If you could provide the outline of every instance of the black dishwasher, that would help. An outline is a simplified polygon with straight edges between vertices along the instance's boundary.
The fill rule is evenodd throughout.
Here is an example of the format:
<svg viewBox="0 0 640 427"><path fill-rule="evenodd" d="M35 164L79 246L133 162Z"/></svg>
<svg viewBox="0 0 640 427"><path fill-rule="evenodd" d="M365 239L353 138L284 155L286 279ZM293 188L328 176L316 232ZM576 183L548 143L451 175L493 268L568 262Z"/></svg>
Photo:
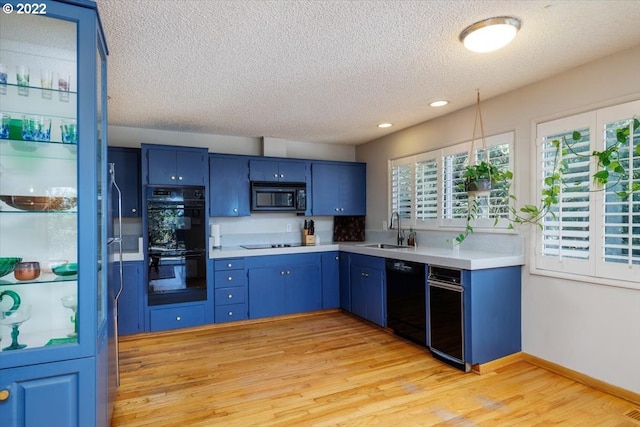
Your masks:
<svg viewBox="0 0 640 427"><path fill-rule="evenodd" d="M386 282L387 326L396 334L426 347L426 298L425 293L426 287L425 264L392 259L386 259Z"/></svg>
<svg viewBox="0 0 640 427"><path fill-rule="evenodd" d="M465 334L464 325L464 291L461 281L461 270L435 266L430 266L430 271L428 279L429 321L429 347L434 357L464 371L470 371L470 366L465 362L464 339Z"/></svg>

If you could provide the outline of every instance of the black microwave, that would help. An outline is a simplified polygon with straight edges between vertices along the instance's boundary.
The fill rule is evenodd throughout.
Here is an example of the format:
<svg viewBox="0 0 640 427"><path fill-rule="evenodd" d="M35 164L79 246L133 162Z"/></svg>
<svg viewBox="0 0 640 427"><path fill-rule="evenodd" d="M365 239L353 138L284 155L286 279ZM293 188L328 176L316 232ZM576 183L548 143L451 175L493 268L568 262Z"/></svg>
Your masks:
<svg viewBox="0 0 640 427"><path fill-rule="evenodd" d="M306 183L289 183L257 182L251 182L251 211L279 212L305 212L307 205L307 198Z"/></svg>

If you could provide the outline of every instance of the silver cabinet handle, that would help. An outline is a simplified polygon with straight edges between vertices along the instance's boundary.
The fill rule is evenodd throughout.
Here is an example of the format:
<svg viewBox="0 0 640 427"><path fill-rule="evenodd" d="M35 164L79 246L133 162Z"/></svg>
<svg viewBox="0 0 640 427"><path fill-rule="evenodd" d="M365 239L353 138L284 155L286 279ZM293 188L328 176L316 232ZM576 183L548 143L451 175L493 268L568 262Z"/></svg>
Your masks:
<svg viewBox="0 0 640 427"><path fill-rule="evenodd" d="M135 208L133 208L131 209L132 213L136 213L137 211L137 209Z"/></svg>
<svg viewBox="0 0 640 427"><path fill-rule="evenodd" d="M232 281L232 276L228 276L228 281Z"/></svg>
<svg viewBox="0 0 640 427"><path fill-rule="evenodd" d="M280 178L283 178L284 176L284 174L280 174Z"/></svg>
<svg viewBox="0 0 640 427"><path fill-rule="evenodd" d="M230 310L228 313L228 316L232 316L233 314L232 310L231 312Z"/></svg>
<svg viewBox="0 0 640 427"><path fill-rule="evenodd" d="M181 177L180 175L178 178L179 181L182 181L183 179L182 175Z"/></svg>
<svg viewBox="0 0 640 427"><path fill-rule="evenodd" d="M232 266L232 263L228 263L227 266L229 268L233 267Z"/></svg>
<svg viewBox="0 0 640 427"><path fill-rule="evenodd" d="M178 315L176 318L177 321L180 321L181 319L180 315L179 317Z"/></svg>
<svg viewBox="0 0 640 427"><path fill-rule="evenodd" d="M289 271L287 271L286 274L289 275L292 273Z"/></svg>
<svg viewBox="0 0 640 427"><path fill-rule="evenodd" d="M233 210L234 213L237 213L238 211L237 207L236 209L235 207Z"/></svg>
<svg viewBox="0 0 640 427"><path fill-rule="evenodd" d="M232 299L233 297L232 293L231 295L230 293L228 296L228 299Z"/></svg>
<svg viewBox="0 0 640 427"><path fill-rule="evenodd" d="M276 173L273 175L276 179L278 176L278 174Z"/></svg>
<svg viewBox="0 0 640 427"><path fill-rule="evenodd" d="M287 273L285 271L280 271L282 272L279 274L284 275Z"/></svg>
<svg viewBox="0 0 640 427"><path fill-rule="evenodd" d="M176 178L173 174L170 178L171 180L175 180Z"/></svg>

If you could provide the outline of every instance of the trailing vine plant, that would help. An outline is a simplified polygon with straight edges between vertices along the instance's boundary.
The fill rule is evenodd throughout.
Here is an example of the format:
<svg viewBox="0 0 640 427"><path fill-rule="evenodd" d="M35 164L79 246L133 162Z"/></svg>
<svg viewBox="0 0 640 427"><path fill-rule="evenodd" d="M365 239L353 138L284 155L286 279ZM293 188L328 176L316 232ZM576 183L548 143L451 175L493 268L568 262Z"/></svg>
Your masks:
<svg viewBox="0 0 640 427"><path fill-rule="evenodd" d="M578 131L572 131L570 140L564 136L559 139L552 140L551 143L555 150L550 174L544 178L539 205L526 204L519 208L509 205L508 229L513 229L515 225L528 224L536 224L540 229L544 228L541 222L548 214L555 219L556 215L552 208L559 202L559 198L563 188L567 188L570 184L563 174L570 170L565 156L570 153L578 157L592 157L597 160L595 172L592 178L598 189L590 191L605 191L625 181L623 189L615 192L620 199L625 200L633 193L640 192L640 182L636 182L640 175L640 171L634 172L633 180L629 181L629 170L621 156L621 150L628 145L630 136L640 128L640 120L633 118L631 124L615 129L615 140L610 146L601 151L595 150L586 155L577 152L574 148L575 144L581 141L583 135ZM470 197L469 201L464 231L455 237L454 244L461 244L473 230L472 223L478 217L479 205L476 197ZM513 175L511 171L505 171L498 175L506 183L505 187L511 201L517 202L516 197L509 192ZM640 156L640 140L632 148L636 155ZM494 222L494 227L498 222L498 216Z"/></svg>

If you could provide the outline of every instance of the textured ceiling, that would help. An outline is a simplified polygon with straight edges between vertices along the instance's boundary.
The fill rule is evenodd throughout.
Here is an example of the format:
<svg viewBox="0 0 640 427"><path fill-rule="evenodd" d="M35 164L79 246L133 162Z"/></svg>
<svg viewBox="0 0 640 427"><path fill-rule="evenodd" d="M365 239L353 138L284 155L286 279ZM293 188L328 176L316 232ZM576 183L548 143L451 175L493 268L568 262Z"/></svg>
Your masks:
<svg viewBox="0 0 640 427"><path fill-rule="evenodd" d="M251 137L275 137L294 141L349 144L360 144L475 103L476 88L484 100L599 58L640 44L640 0L458 1L229 1L97 0L110 52L108 69L109 117L110 125ZM458 39L459 33L470 24L486 18L505 15L519 17L524 23L515 41L502 50L481 55L465 50ZM430 101L443 98L451 104L437 109L427 106ZM395 124L391 129L380 129L375 126L384 120Z"/></svg>

